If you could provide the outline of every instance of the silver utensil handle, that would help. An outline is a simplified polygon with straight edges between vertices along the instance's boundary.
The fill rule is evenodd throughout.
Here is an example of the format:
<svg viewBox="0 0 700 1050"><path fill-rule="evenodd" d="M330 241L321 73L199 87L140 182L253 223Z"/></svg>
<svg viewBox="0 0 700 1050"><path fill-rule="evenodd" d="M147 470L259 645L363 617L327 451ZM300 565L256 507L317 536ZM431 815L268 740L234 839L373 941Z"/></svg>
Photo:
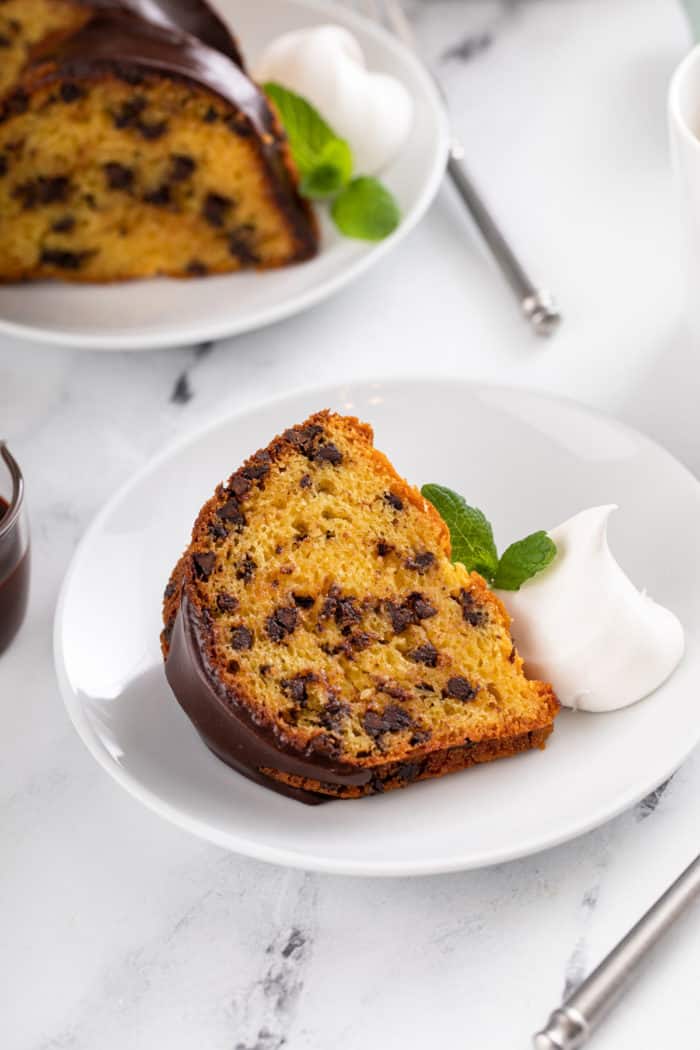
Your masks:
<svg viewBox="0 0 700 1050"><path fill-rule="evenodd" d="M464 150L460 143L454 142L450 149L447 169L452 181L470 213L501 271L515 295L525 316L537 334L545 336L551 335L561 323L561 316L549 294L534 285L506 240L495 220L474 185L464 162Z"/></svg>
<svg viewBox="0 0 700 1050"><path fill-rule="evenodd" d="M590 1034L615 1004L639 969L640 965L657 942L690 903L700 896L700 856L698 856L559 1009L555 1010L544 1029L533 1037L534 1050L578 1050L587 1040Z"/></svg>

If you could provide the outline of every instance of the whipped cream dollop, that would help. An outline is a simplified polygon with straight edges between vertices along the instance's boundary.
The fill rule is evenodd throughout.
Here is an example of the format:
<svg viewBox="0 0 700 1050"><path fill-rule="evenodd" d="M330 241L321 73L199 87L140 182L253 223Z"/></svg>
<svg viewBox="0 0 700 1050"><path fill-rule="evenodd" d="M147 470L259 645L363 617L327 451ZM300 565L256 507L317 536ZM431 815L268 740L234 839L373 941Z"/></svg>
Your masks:
<svg viewBox="0 0 700 1050"><path fill-rule="evenodd" d="M684 652L684 635L682 625L674 614L637 589L612 556L607 542L607 523L615 505L586 509L549 532L559 551L549 567L525 583L518 592L498 592L513 619L512 633L529 675L551 682L563 706L597 712L614 710L634 703L651 693L674 671Z"/></svg>
<svg viewBox="0 0 700 1050"><path fill-rule="evenodd" d="M412 98L402 83L390 75L368 71L359 43L353 35L341 26L324 25L281 35L267 46L254 72L259 82L274 81L302 96L314 106L338 136L347 140L354 155L354 169L357 174L374 174L383 168L396 154L408 136L413 118Z"/></svg>

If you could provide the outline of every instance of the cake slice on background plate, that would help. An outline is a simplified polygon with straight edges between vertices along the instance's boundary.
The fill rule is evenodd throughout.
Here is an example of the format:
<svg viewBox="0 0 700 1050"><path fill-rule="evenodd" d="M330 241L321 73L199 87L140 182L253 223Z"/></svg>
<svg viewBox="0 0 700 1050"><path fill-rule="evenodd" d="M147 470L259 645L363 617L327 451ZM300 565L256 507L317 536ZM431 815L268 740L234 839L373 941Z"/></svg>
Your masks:
<svg viewBox="0 0 700 1050"><path fill-rule="evenodd" d="M78 32L39 44L19 79L0 104L0 281L53 277L83 281L105 281L160 275L187 276L281 266L310 258L318 248L317 228L310 207L297 193L296 173L283 132L263 93L231 59L183 32L146 21L135 15L112 11L95 14Z"/></svg>
<svg viewBox="0 0 700 1050"><path fill-rule="evenodd" d="M374 449L372 429L353 418L321 412L273 440L216 489L197 517L190 544L174 570L165 592L162 643L168 680L177 698L207 744L223 760L255 780L304 801L355 797L380 792L544 745L559 707L550 685L527 679L511 638L509 614L481 577L450 561L449 531L437 511L398 475L384 455Z"/></svg>

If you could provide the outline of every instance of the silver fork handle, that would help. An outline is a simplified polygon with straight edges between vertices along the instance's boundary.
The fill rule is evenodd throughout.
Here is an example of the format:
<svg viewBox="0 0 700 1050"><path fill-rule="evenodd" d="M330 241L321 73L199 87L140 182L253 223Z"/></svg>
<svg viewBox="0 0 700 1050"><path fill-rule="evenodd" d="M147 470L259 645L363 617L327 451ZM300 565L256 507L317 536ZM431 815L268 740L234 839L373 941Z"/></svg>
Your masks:
<svg viewBox="0 0 700 1050"><path fill-rule="evenodd" d="M577 1050L584 1045L590 1034L616 1003L650 951L688 905L700 896L700 856L698 856L559 1009L555 1010L544 1029L533 1037L534 1050Z"/></svg>
<svg viewBox="0 0 700 1050"><path fill-rule="evenodd" d="M552 335L561 322L561 316L549 294L535 286L506 240L494 218L473 183L464 162L464 147L454 140L450 148L447 169L453 183L465 204L499 268L515 295L524 315L538 335L547 336Z"/></svg>

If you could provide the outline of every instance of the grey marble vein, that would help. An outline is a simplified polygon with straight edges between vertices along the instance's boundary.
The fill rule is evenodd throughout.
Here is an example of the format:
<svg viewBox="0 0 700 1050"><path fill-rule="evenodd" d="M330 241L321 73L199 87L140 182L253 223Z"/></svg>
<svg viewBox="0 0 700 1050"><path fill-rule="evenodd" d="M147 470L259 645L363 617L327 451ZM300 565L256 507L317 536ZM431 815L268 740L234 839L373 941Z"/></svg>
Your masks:
<svg viewBox="0 0 700 1050"><path fill-rule="evenodd" d="M171 403L179 405L185 405L191 401L194 396L194 392L190 382L190 376L193 369L197 362L209 355L215 344L211 341L207 341L199 344L193 348L193 361L179 373L176 379L169 399Z"/></svg>
<svg viewBox="0 0 700 1050"><path fill-rule="evenodd" d="M657 788L640 801L635 809L635 819L639 822L643 821L653 814L656 810L670 784L673 777L670 777Z"/></svg>
<svg viewBox="0 0 700 1050"><path fill-rule="evenodd" d="M283 907L285 921L274 938L266 947L264 971L241 996L237 1011L240 1017L240 1031L234 1050L279 1050L286 1042L304 989L305 975L313 949L316 905L317 901L317 879L310 874L289 873L287 884L291 900L288 908Z"/></svg>

